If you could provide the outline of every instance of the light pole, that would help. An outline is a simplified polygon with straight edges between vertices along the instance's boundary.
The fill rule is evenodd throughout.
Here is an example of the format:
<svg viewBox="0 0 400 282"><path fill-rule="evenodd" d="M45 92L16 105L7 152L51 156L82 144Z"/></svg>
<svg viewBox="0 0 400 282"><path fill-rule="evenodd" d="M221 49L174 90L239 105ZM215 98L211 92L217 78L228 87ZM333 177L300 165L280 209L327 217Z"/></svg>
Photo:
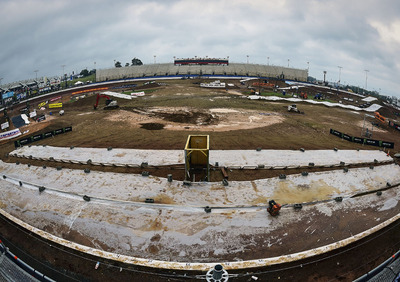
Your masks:
<svg viewBox="0 0 400 282"><path fill-rule="evenodd" d="M367 90L367 82L368 74L369 70L364 70L366 73L366 79L365 86L365 90Z"/></svg>
<svg viewBox="0 0 400 282"><path fill-rule="evenodd" d="M341 71L342 67L340 66L338 66L339 70L339 78L338 83L340 86L341 76Z"/></svg>
<svg viewBox="0 0 400 282"><path fill-rule="evenodd" d="M324 85L326 81L326 75L327 71L323 71L324 77Z"/></svg>
<svg viewBox="0 0 400 282"><path fill-rule="evenodd" d="M62 69L63 69L61 78L60 82L60 86L62 87L61 83L64 77L65 80L65 74L64 69L66 65L61 65Z"/></svg>
<svg viewBox="0 0 400 282"><path fill-rule="evenodd" d="M3 78L0 78L0 85L1 87L1 82Z"/></svg>
<svg viewBox="0 0 400 282"><path fill-rule="evenodd" d="M156 64L156 55L154 55L154 64Z"/></svg>
<svg viewBox="0 0 400 282"><path fill-rule="evenodd" d="M249 64L249 55L247 55L247 64Z"/></svg>
<svg viewBox="0 0 400 282"><path fill-rule="evenodd" d="M34 70L34 71L36 74L36 82L37 80L37 74L39 70Z"/></svg>
<svg viewBox="0 0 400 282"><path fill-rule="evenodd" d="M269 58L271 57L267 57L267 65L269 65Z"/></svg>
<svg viewBox="0 0 400 282"><path fill-rule="evenodd" d="M289 67L290 59L288 59L288 69Z"/></svg>
<svg viewBox="0 0 400 282"><path fill-rule="evenodd" d="M307 70L309 73L309 61L307 61Z"/></svg>

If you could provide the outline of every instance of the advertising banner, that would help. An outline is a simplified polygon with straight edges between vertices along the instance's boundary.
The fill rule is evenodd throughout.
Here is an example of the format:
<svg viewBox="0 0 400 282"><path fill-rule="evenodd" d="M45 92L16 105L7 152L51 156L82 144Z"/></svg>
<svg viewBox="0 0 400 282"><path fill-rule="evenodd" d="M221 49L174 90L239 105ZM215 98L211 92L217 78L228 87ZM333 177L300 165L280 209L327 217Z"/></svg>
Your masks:
<svg viewBox="0 0 400 282"><path fill-rule="evenodd" d="M348 135L332 129L330 129L330 134L337 136L347 141L356 143L363 144L380 147L390 148L394 148L394 143L385 141L370 139L355 137Z"/></svg>
<svg viewBox="0 0 400 282"><path fill-rule="evenodd" d="M346 134L343 134L343 139L344 139L351 142L352 141L352 137Z"/></svg>
<svg viewBox="0 0 400 282"><path fill-rule="evenodd" d="M364 143L364 139L356 137L353 137L352 140L352 142L363 144Z"/></svg>
<svg viewBox="0 0 400 282"><path fill-rule="evenodd" d="M9 91L9 92L2 94L2 99L4 99L8 98L13 97L14 93L13 91Z"/></svg>
<svg viewBox="0 0 400 282"><path fill-rule="evenodd" d="M3 140L11 139L21 135L21 133L19 129L15 129L13 130L0 133L0 141Z"/></svg>
<svg viewBox="0 0 400 282"><path fill-rule="evenodd" d="M49 108L60 108L64 105L61 103L52 103L54 104L49 104Z"/></svg>
<svg viewBox="0 0 400 282"><path fill-rule="evenodd" d="M48 138L53 136L53 132L51 131L49 132L47 132L43 134L43 138Z"/></svg>
<svg viewBox="0 0 400 282"><path fill-rule="evenodd" d="M50 102L53 102L62 98L62 96L60 96L50 99Z"/></svg>
<svg viewBox="0 0 400 282"><path fill-rule="evenodd" d="M394 148L394 143L392 142L388 142L382 141L382 147L389 148Z"/></svg>
<svg viewBox="0 0 400 282"><path fill-rule="evenodd" d="M9 122L6 122L1 124L1 129L3 130L9 127Z"/></svg>
<svg viewBox="0 0 400 282"><path fill-rule="evenodd" d="M22 92L24 93L17 94L17 98L18 100L25 99L27 96L26 92Z"/></svg>
<svg viewBox="0 0 400 282"><path fill-rule="evenodd" d="M41 103L39 103L38 106L39 110L42 106L43 107L49 102L47 101Z"/></svg>
<svg viewBox="0 0 400 282"><path fill-rule="evenodd" d="M368 139L367 138L365 144L375 146L379 146L380 144L378 140Z"/></svg>

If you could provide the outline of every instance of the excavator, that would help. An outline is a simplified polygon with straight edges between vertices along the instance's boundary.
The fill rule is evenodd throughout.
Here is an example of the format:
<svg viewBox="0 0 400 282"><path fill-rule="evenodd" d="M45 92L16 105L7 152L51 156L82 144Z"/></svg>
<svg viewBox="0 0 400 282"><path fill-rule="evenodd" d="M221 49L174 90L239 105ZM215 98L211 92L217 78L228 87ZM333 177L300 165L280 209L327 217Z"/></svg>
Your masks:
<svg viewBox="0 0 400 282"><path fill-rule="evenodd" d="M100 94L98 93L96 98L96 102L94 106L94 110L96 110L98 106L100 98L106 98L105 104L107 105L103 108L104 110L115 109L119 108L119 104L118 106L117 101L113 100L108 96L104 94Z"/></svg>

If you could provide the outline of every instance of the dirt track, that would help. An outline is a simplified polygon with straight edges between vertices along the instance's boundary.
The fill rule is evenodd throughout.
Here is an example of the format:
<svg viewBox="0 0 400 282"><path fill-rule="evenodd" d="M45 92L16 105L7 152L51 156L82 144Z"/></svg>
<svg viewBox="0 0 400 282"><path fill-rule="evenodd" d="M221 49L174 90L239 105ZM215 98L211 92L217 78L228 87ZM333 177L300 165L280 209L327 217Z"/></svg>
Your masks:
<svg viewBox="0 0 400 282"><path fill-rule="evenodd" d="M342 149L351 148L355 150L359 145L342 140L329 134L329 129L333 128L351 135L359 136L364 116L347 110L302 104L298 105L306 115L287 113L287 103L276 103L244 100L238 93L242 90L236 90L235 95L219 90L206 91L188 82L181 82L163 87L159 87L144 97L131 101L118 100L122 109L117 111L92 110L93 96L71 103L66 97L66 116L57 116L45 123L33 124L23 129L32 132L43 132L68 125L73 125L73 132L66 134L64 138L51 138L37 143L58 146L104 147L170 149L183 149L188 134L209 134L211 138L211 149L255 149L259 147L267 149L331 149L335 147ZM258 270L267 273L254 275L264 279L280 279L286 281L313 281L348 280L353 279L369 270L391 255L398 249L398 227L366 245L323 261L307 264L302 267L295 265L293 269L288 269L271 272L272 268ZM44 244L41 248L36 247L37 240L24 240L31 237L21 232L5 221L1 219L2 236L40 259L57 266L61 271L80 273L79 280L88 277L94 280L118 281L132 279L132 272L109 266L93 272L94 261L68 255ZM399 150L399 133L389 128L374 130L374 139L381 139L397 143L395 150ZM134 272L135 278L154 281L165 281L168 277L160 277L156 275ZM14 147L10 142L1 146L2 157ZM251 276L246 276L236 280L248 282ZM16 161L11 158L3 158L7 161ZM177 89L180 93L172 95ZM54 276L62 280L62 276ZM241 179L248 178L241 175Z"/></svg>

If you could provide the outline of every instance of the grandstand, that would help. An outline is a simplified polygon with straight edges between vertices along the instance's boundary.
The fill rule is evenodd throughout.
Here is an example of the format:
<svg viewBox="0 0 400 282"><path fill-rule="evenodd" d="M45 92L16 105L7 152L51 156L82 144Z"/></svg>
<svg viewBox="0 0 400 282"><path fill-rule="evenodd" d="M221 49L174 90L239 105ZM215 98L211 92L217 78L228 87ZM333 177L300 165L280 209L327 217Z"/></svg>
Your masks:
<svg viewBox="0 0 400 282"><path fill-rule="evenodd" d="M229 63L229 65L176 65L173 63L166 63L164 64L157 64L133 66L107 69L98 69L96 73L96 81L104 81L133 78L156 77L185 77L189 76L198 77L200 76L204 78L211 77L216 77L236 78L240 79L250 77L258 77L275 78L299 81L307 81L308 74L307 70L268 65L253 64L235 63Z"/></svg>

